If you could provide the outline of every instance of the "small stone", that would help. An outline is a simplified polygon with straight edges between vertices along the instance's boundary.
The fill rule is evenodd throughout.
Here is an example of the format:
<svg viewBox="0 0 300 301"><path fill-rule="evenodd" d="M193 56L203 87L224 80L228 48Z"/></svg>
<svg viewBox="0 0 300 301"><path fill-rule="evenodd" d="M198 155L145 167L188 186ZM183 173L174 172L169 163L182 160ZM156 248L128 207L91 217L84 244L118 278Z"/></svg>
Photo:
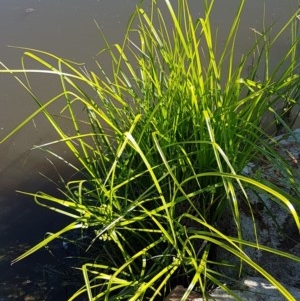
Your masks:
<svg viewBox="0 0 300 301"><path fill-rule="evenodd" d="M186 289L181 285L177 285L164 300L165 301L177 301L181 300L187 289ZM201 296L199 293L192 291L186 300L187 301L199 301L203 299L199 297Z"/></svg>

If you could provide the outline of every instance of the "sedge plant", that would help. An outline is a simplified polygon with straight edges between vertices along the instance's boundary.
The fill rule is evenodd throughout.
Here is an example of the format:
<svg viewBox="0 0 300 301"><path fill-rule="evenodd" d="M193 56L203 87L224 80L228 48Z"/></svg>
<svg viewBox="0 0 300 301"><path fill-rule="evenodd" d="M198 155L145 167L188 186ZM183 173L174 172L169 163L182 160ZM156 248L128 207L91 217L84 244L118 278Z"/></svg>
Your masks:
<svg viewBox="0 0 300 301"><path fill-rule="evenodd" d="M276 34L271 36L268 29L261 30L249 52L236 59L236 41L244 0L240 2L224 45L218 47L210 22L214 1L205 1L204 17L194 20L190 12L187 0L178 0L176 10L168 0L163 1L169 15L165 16L157 2L153 0L149 13L139 5L129 21L123 44L111 45L100 31L107 46L98 55L109 54L113 68L107 72L98 62L98 72L84 70L74 63L46 52L25 48L20 71L9 69L3 63L0 72L11 74L35 100L39 108L2 140L6 140L37 115L43 114L57 133L58 139L35 147L58 159L66 161L61 155L50 150L50 145L65 144L77 163L66 162L76 173L76 178L64 182L64 186L60 187L61 198L41 192L21 192L32 196L38 204L70 217L74 220L58 232L52 234L13 261L13 263L25 258L56 239L67 239L70 232L76 232L80 243L80 237L88 235L89 241L82 245L81 258L85 257L77 267L81 269L83 277L82 287L68 300L75 300L86 294L89 300L162 300L175 284L186 284L187 290L181 300L186 300L191 290L199 290L205 296L212 286L220 286L231 293L221 280L227 276L220 272L213 254L216 247L224 249L240 259L240 273L245 265L250 266L274 285L287 300L295 300L283 285L244 252L244 246L257 248L300 262L298 257L243 239L240 217L240 202L251 208L246 189L253 189L270 195L289 212L299 231L300 223L298 213L299 201L274 185L245 176L242 172L247 163L262 156L266 158L276 158L292 183L293 178L286 163L272 147L270 135L261 127L261 120L268 111L276 114L275 120L290 129L283 116L274 111L273 106L279 99L292 107L299 96L299 66L296 48L299 41L295 32L296 12ZM61 93L43 103L30 86L30 73L56 76L60 79ZM293 32L290 46L275 69L270 70L268 62L272 46L281 35L289 30ZM231 216L236 225L236 236L226 236L216 223L226 208L230 208ZM70 121L73 130L68 132L51 111L52 104L62 104L61 116ZM40 69L26 68L29 59L41 65ZM85 111L85 118L77 118L78 109Z"/></svg>

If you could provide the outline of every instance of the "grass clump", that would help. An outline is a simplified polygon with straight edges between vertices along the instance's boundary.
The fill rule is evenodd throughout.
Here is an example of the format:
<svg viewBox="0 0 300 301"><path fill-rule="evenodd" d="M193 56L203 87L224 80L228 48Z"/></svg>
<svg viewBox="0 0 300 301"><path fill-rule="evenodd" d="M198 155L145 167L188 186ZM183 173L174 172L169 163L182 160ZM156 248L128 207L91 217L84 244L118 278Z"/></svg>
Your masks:
<svg viewBox="0 0 300 301"><path fill-rule="evenodd" d="M77 65L48 53L30 49L25 50L21 71L3 68L0 72L12 73L40 107L3 140L7 139L38 114L44 114L58 135L58 140L38 147L59 159L60 155L49 151L50 144L65 143L79 164L69 164L77 173L76 179L65 182L61 198L39 192L31 194L38 203L74 218L74 221L58 232L51 235L14 261L21 260L57 238L61 238L71 231L78 231L78 245L81 237L89 237L82 252L87 258L82 265L84 284L70 300L87 293L89 300L161 300L175 283L188 285L188 289L182 300L186 300L190 291L196 288L204 294L214 285L220 285L224 275L218 269L219 263L214 261L213 250L217 247L224 249L240 259L241 265L248 264L278 288L287 299L293 300L291 294L273 277L244 253L243 246L249 245L299 261L298 257L244 241L240 223L239 204L242 200L251 209L246 191L248 187L271 195L289 211L299 230L300 222L296 209L298 202L278 188L242 175L242 171L248 162L259 157L276 158L293 182L288 168L271 146L268 134L261 126L261 120L268 111L276 115L275 120L289 130L285 117L272 109L277 100L283 100L288 110L295 104L299 93L298 59L296 53L298 41L297 35L293 34L291 46L274 70L269 70L268 60L273 43L290 27L294 34L297 11L271 41L266 30L259 34L251 50L236 62L235 45L244 0L240 2L226 41L218 55L210 21L214 1L206 1L204 18L193 20L186 0L178 1L176 11L168 0L164 1L172 23L168 24L155 0L148 14L139 6L130 20L123 44L110 45L103 35L112 64L112 77L98 63L99 73L83 71ZM59 77L62 89L61 93L43 103L36 97L29 84L30 72L54 74ZM229 237L217 228L217 220L228 205L231 209L231 215L236 225L238 237ZM63 102L61 114L71 121L73 128L71 135L51 112L51 104ZM41 64L41 70L26 69L26 58ZM86 116L83 120L76 117L78 107L84 110ZM17 73L24 73L27 79L23 82ZM258 74L262 67L265 73Z"/></svg>

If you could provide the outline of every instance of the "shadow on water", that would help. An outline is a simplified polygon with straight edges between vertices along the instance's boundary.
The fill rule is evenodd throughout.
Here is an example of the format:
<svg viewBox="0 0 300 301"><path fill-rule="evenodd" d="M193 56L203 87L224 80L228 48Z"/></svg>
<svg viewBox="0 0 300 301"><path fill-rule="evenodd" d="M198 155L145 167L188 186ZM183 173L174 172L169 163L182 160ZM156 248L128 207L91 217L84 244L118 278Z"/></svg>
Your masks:
<svg viewBox="0 0 300 301"><path fill-rule="evenodd" d="M69 223L70 219L46 208L37 205L32 197L23 195L15 190L33 193L40 191L61 197L58 188L62 188L60 176L67 181L70 177L74 178L74 171L67 167L63 162L50 158L41 151L26 151L20 154L22 147L12 147L9 143L2 145L2 151L10 152L12 156L7 155L7 162L0 162L0 189L1 193L0 198L0 301L45 300L66 300L76 288L76 278L70 279L69 271L65 263L65 259L68 255L62 246L62 241L58 240L28 257L12 265L10 262L41 241L47 234L56 232ZM18 135L21 140L28 136L28 141L31 133L31 126ZM61 155L67 151L61 147L56 147L55 151ZM21 145L25 148L29 146L28 142ZM76 274L79 278L79 273L73 273L72 278ZM60 172L58 176L56 167ZM47 137L51 139L50 133Z"/></svg>
<svg viewBox="0 0 300 301"><path fill-rule="evenodd" d="M60 179L52 165L46 159L43 153L38 151L31 152L27 151L10 161L0 172L1 193L0 202L0 301L7 300L17 301L26 300L30 301L53 300L66 300L74 290L74 280L69 279L64 260L68 255L62 246L62 241L58 240L50 244L48 249L44 248L32 255L12 265L10 262L42 240L46 234L56 232L70 222L69 218L37 205L32 197L16 192L15 190L34 193L38 191L42 191L55 196L61 196L58 190L60 183ZM52 161L66 180L74 174L68 169L60 162ZM38 171L48 177L43 177Z"/></svg>
<svg viewBox="0 0 300 301"><path fill-rule="evenodd" d="M61 246L61 242L57 241L54 245L50 245L50 250L56 249L56 253L50 252L45 248L41 250L29 257L11 266L11 261L20 255L45 237L46 232L55 232L65 225L70 220L44 208L37 206L30 197L19 196L15 195L1 196L0 202L1 206L0 221L0 239L1 243L0 250L0 298L8 298L6 300L65 300L72 290L69 284L62 274L63 269L62 258L68 254L63 254L63 249Z"/></svg>

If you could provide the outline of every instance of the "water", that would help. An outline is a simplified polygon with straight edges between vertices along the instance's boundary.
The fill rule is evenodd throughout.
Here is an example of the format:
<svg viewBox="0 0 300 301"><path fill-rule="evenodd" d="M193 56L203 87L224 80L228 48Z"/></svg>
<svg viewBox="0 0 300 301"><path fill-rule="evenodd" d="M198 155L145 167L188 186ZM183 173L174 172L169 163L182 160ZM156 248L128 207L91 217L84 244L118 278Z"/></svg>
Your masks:
<svg viewBox="0 0 300 301"><path fill-rule="evenodd" d="M8 47L8 45L41 49L78 62L84 62L87 68L95 68L94 60L99 50L104 46L102 42L95 21L102 28L112 43L121 41L129 16L139 1L134 0L25 0L0 0L0 61L10 68L21 68L20 60L24 50ZM32 281L41 274L36 274L29 268L34 262L47 263L51 258L46 251L10 268L9 260L42 238L46 231L55 231L65 223L64 219L35 205L30 197L25 197L15 192L16 189L34 192L41 189L51 192L52 187L39 173L48 174L54 181L58 180L52 167L45 159L45 153L30 151L32 146L56 137L43 118L37 118L24 129L0 146L0 275L0 297L8 297L9 292L1 292L1 284L13 283L16 294L8 300L24 300L24 296L32 294ZM253 41L253 33L250 28L261 29L263 14L265 8L266 24L274 24L274 29L278 28L298 6L298 0L247 0L240 27L238 52L241 54L247 50ZM0 73L0 140L5 135L36 108L33 101L16 82L12 77ZM213 25L219 27L219 43L224 42L235 10L237 1L227 0L218 0L212 18ZM36 76L34 81L38 95L45 100L56 92L57 84L50 78L40 78ZM273 59L275 63L287 46L287 38L282 38L277 44ZM196 18L203 15L198 0L190 0L191 9ZM67 157L66 150L62 148L57 150ZM109 62L101 62L105 67L109 68ZM60 300L64 294L60 294L55 300ZM148 7L149 1L145 0L145 7ZM20 289L26 292L23 295Z"/></svg>

